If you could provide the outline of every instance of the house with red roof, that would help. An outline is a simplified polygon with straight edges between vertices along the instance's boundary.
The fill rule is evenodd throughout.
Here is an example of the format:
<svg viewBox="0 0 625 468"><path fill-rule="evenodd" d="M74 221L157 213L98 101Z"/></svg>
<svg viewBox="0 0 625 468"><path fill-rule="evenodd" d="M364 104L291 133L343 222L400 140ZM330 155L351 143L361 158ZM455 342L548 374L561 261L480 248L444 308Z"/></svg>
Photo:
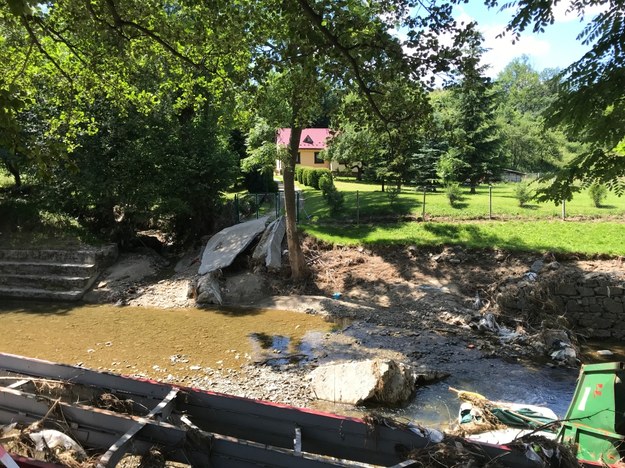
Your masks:
<svg viewBox="0 0 625 468"><path fill-rule="evenodd" d="M330 161L324 161L320 154L322 150L326 149L328 140L332 137L330 129L326 128L307 128L302 130L300 138L297 164L308 167L332 169ZM277 145L288 146L291 133L291 128L281 128L277 131L276 140ZM282 172L283 161L277 160L276 170L280 173Z"/></svg>

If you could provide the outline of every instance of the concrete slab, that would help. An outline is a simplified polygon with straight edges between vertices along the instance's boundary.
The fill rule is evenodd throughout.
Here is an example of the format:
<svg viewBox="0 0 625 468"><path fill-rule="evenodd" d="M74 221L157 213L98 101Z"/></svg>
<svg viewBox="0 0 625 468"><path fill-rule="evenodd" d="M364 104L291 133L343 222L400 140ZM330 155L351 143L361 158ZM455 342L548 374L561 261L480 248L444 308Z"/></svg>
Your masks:
<svg viewBox="0 0 625 468"><path fill-rule="evenodd" d="M253 256L254 260L260 260L264 258L266 266L271 269L281 269L282 243L286 230L285 216L282 216L268 225L262 237L254 251Z"/></svg>
<svg viewBox="0 0 625 468"><path fill-rule="evenodd" d="M285 217L281 217L276 220L270 232L266 260L266 266L271 269L280 269L282 260L282 244L286 231L286 222Z"/></svg>
<svg viewBox="0 0 625 468"><path fill-rule="evenodd" d="M208 241L203 253L201 263L198 272L201 276L228 266L233 262L237 255L247 248L256 237L265 230L265 227L269 218L265 217L228 227L216 234Z"/></svg>

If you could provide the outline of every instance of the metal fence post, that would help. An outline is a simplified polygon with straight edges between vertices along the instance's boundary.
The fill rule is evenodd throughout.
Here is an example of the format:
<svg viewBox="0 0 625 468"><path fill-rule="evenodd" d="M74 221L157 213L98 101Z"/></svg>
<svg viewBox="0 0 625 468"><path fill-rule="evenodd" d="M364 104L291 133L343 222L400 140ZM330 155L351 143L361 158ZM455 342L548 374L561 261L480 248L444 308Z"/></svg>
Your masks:
<svg viewBox="0 0 625 468"><path fill-rule="evenodd" d="M239 205L238 194L235 194L234 201L234 209L235 213L234 214L235 224L237 224L240 222L239 215Z"/></svg>
<svg viewBox="0 0 625 468"><path fill-rule="evenodd" d="M422 214L422 220L425 221L426 203L426 193L427 187L425 184L423 187L423 195Z"/></svg>
<svg viewBox="0 0 625 468"><path fill-rule="evenodd" d="M492 219L492 185L489 184L489 219Z"/></svg>
<svg viewBox="0 0 625 468"><path fill-rule="evenodd" d="M258 193L255 193L255 197L256 215L256 219L259 219L259 200Z"/></svg>
<svg viewBox="0 0 625 468"><path fill-rule="evenodd" d="M356 194L356 211L357 225L359 225L359 192L357 189Z"/></svg>
<svg viewBox="0 0 625 468"><path fill-rule="evenodd" d="M275 193L275 204L276 218L280 217L279 216L279 208L280 198L279 191Z"/></svg>
<svg viewBox="0 0 625 468"><path fill-rule="evenodd" d="M562 220L564 221L566 218L566 201L564 198L562 201Z"/></svg>

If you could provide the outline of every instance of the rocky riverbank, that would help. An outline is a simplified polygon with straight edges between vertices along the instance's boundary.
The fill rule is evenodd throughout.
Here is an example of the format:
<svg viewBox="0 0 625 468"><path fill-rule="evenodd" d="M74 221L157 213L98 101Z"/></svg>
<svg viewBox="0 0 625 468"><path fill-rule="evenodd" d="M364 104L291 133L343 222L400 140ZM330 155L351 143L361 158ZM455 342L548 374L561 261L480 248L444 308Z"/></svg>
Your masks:
<svg viewBox="0 0 625 468"><path fill-rule="evenodd" d="M297 363L273 366L268 362L252 364L238 369L206 369L186 375L180 383L231 394L302 406L315 406L308 376L313 368L328 362L374 358L388 358L411 365L426 372L456 374L492 366L493 359L508 361L546 362L552 366L575 366L579 361L576 335L570 331L566 318L556 312L510 315L500 306L502 286L533 281L538 285L545 271L622 272L620 259L574 259L538 254L515 255L498 251L466 251L460 248L447 248L431 251L409 246L374 248L329 247L307 239L304 252L313 275L305 284L293 284L285 273L271 273L242 261L234 264L222 279L230 306L272 308L324 315L337 323L335 332L328 334L304 366ZM149 250L124 255L103 276L87 300L135 306L177 308L195 306L192 286L197 272L200 249L175 257L163 257ZM544 264L544 272L533 272L538 261ZM556 352L568 347L561 360L554 358Z"/></svg>

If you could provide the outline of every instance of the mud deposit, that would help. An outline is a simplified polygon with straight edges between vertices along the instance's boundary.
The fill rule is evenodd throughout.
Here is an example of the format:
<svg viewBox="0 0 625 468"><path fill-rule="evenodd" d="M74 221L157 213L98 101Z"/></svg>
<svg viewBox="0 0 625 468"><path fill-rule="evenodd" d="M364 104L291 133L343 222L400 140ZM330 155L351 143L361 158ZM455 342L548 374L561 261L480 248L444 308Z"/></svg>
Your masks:
<svg viewBox="0 0 625 468"><path fill-rule="evenodd" d="M64 306L26 303L21 306L14 304L2 304L1 309L3 338L0 344L0 351L99 369L191 384L193 374L202 373L208 369L236 371L249 364L275 359L306 359L313 343L331 329L332 325L320 316L313 316L302 313L273 310L231 309L222 310L178 309L154 309L134 307L92 306Z"/></svg>

